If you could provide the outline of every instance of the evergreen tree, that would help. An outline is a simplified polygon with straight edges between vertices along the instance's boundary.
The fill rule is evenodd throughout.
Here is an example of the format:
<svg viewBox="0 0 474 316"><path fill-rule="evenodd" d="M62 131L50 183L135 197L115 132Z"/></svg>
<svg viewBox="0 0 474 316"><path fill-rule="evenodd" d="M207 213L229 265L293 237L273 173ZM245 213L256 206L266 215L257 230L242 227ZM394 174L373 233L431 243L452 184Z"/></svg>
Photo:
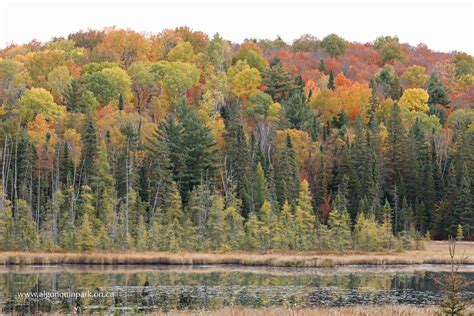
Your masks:
<svg viewBox="0 0 474 316"><path fill-rule="evenodd" d="M270 202L265 200L261 207L259 212L260 214L261 227L260 230L260 245L261 249L273 249L273 237L275 233L276 229L276 219L273 213L272 208Z"/></svg>
<svg viewBox="0 0 474 316"><path fill-rule="evenodd" d="M435 106L437 103L446 107L450 102L445 86L443 84L436 73L432 73L429 80L427 84L427 91L429 95L429 98L428 102L431 106Z"/></svg>
<svg viewBox="0 0 474 316"><path fill-rule="evenodd" d="M179 178L179 185L180 191L183 197L195 186L205 180L213 181L216 174L216 166L217 168L215 149L216 142L210 130L198 115L196 110L183 103L179 105L177 110L178 114L179 124L183 130L181 137L171 151L174 156L182 155L184 164L184 169L181 180Z"/></svg>
<svg viewBox="0 0 474 316"><path fill-rule="evenodd" d="M4 200L0 205L0 247L3 249L8 249L13 248L14 234L14 229L15 225L13 217L12 209L10 201ZM0 185L0 199L4 198L3 197L3 190Z"/></svg>
<svg viewBox="0 0 474 316"><path fill-rule="evenodd" d="M246 249L251 250L257 250L261 248L260 240L261 228L262 224L255 213L250 213L250 214L246 222L244 227L245 229L245 241Z"/></svg>
<svg viewBox="0 0 474 316"><path fill-rule="evenodd" d="M323 59L320 59L319 67L318 68L320 71L321 72L324 74L328 73L327 72L327 69L325 63Z"/></svg>
<svg viewBox="0 0 474 316"><path fill-rule="evenodd" d="M293 76L289 73L284 70L281 61L273 65L262 73L262 81L266 88L265 92L269 94L275 102L281 102L282 100L287 98L291 91L295 89Z"/></svg>
<svg viewBox="0 0 474 316"><path fill-rule="evenodd" d="M307 181L303 180L301 183L299 195L296 206L295 211L295 225L296 243L298 248L303 250L307 250L312 248L314 239L314 231L315 223L316 219L313 212L311 203L312 199L311 195L309 191L309 186Z"/></svg>
<svg viewBox="0 0 474 316"><path fill-rule="evenodd" d="M148 236L148 231L144 221L143 216L140 216L138 222L136 232L137 230L136 241L136 249L140 251L143 251L148 249L148 241L149 243Z"/></svg>
<svg viewBox="0 0 474 316"><path fill-rule="evenodd" d="M96 241L94 237L94 234L91 222L90 223L89 215L87 212L83 217L77 245L80 250L88 251L91 250L95 249L96 245Z"/></svg>
<svg viewBox="0 0 474 316"><path fill-rule="evenodd" d="M88 167L93 164L96 157L97 149L97 138L94 120L92 116L89 116L86 125L86 127L82 136L82 144L81 157L80 168L81 166L80 175L80 182L81 186L89 184L93 176L93 169Z"/></svg>
<svg viewBox="0 0 474 316"><path fill-rule="evenodd" d="M291 138L289 134L287 134L285 144L280 153L278 160L278 166L276 170L276 184L277 198L281 206L285 201L295 201L297 197L299 189L299 174L296 162Z"/></svg>
<svg viewBox="0 0 474 316"><path fill-rule="evenodd" d="M280 250L284 250L295 249L296 245L295 240L294 221L294 217L291 211L291 208L288 201L284 201L283 205L278 218L278 222L276 230L273 241L275 249Z"/></svg>
<svg viewBox="0 0 474 316"><path fill-rule="evenodd" d="M333 248L339 251L343 251L349 249L351 246L351 222L350 217L347 211L332 210L329 215L328 220L328 226L331 240Z"/></svg>
<svg viewBox="0 0 474 316"><path fill-rule="evenodd" d="M393 212L391 207L387 200L385 200L385 203L382 210L383 216L382 228L383 232L383 237L382 239L383 247L387 249L391 249L393 245L393 229L392 225L393 217Z"/></svg>
<svg viewBox="0 0 474 316"><path fill-rule="evenodd" d="M229 194L225 202L226 205L224 211L224 232L223 232L225 243L225 248L236 249L240 249L242 245L242 240L244 236L244 229L243 224L244 218L240 214L241 201L232 193Z"/></svg>
<svg viewBox="0 0 474 316"><path fill-rule="evenodd" d="M328 83L327 84L327 88L331 90L335 90L336 88L336 86L334 80L334 74L332 70L330 70L329 75Z"/></svg>
<svg viewBox="0 0 474 316"><path fill-rule="evenodd" d="M118 100L118 107L119 111L122 111L124 107L124 101L123 96L124 95L120 94Z"/></svg>
<svg viewBox="0 0 474 316"><path fill-rule="evenodd" d="M225 232L224 219L225 221L224 204L224 200L219 194L215 194L210 197L210 202L211 204L208 212L207 229L209 233L207 237L209 240L210 248L214 250L220 249L224 245L225 239L224 230Z"/></svg>
<svg viewBox="0 0 474 316"><path fill-rule="evenodd" d="M284 116L289 128L297 129L301 130L305 130L309 129L312 119L312 113L307 103L306 98L303 91L298 90L292 93L288 99L283 103Z"/></svg>

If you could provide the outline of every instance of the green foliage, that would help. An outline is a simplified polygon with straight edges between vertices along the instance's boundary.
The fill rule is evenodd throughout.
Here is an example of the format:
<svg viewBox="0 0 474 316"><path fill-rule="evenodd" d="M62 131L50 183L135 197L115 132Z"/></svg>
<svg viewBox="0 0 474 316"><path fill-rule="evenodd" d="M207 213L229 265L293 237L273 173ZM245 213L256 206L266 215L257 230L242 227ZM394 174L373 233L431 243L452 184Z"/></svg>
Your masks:
<svg viewBox="0 0 474 316"><path fill-rule="evenodd" d="M437 104L438 104L442 105L446 107L450 102L448 95L448 92L436 73L432 73L429 80L427 84L427 92L428 90L429 98L428 103L433 106Z"/></svg>
<svg viewBox="0 0 474 316"><path fill-rule="evenodd" d="M330 34L323 39L320 44L326 51L331 57L336 58L343 54L347 48L347 44L345 40L335 34Z"/></svg>
<svg viewBox="0 0 474 316"><path fill-rule="evenodd" d="M61 107L54 103L52 95L46 90L42 88L32 88L25 93L19 100L20 109L19 110L22 120L26 121L30 121L34 119L37 114L42 114L49 121L54 121L63 115Z"/></svg>

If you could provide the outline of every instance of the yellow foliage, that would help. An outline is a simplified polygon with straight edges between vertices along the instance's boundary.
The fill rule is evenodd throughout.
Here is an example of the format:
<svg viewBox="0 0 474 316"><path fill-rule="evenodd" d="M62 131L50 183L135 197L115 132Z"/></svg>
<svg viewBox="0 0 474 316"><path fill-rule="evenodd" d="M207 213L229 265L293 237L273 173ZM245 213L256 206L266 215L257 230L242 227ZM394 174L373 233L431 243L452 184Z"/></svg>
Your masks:
<svg viewBox="0 0 474 316"><path fill-rule="evenodd" d="M68 145L72 158L73 162L77 167L80 161L81 151L81 135L74 129L68 128L64 133L64 140Z"/></svg>
<svg viewBox="0 0 474 316"><path fill-rule="evenodd" d="M305 161L309 159L314 152L316 152L318 148L318 144L311 141L309 134L307 132L295 129L286 129L284 130L278 130L276 133L275 144L277 151L281 150L284 145L286 141L286 135L289 134L291 138L293 146L293 149L295 153L295 157L298 167L301 168Z"/></svg>
<svg viewBox="0 0 474 316"><path fill-rule="evenodd" d="M237 73L233 79L230 83L232 93L236 96L240 98L248 98L248 96L252 95L258 92L258 88L261 83L261 77L259 71L255 68L250 68Z"/></svg>
<svg viewBox="0 0 474 316"><path fill-rule="evenodd" d="M402 108L406 108L411 111L428 111L428 103L429 96L425 89L418 88L414 88L405 90L400 100L399 99L399 104Z"/></svg>
<svg viewBox="0 0 474 316"><path fill-rule="evenodd" d="M355 119L359 113L363 118L369 106L369 100L371 95L371 91L367 84L354 83L353 85L338 87L334 90L326 89L321 90L320 92L315 94L311 97L310 106L315 110L319 112L325 121L329 121L344 110L348 114L351 119Z"/></svg>

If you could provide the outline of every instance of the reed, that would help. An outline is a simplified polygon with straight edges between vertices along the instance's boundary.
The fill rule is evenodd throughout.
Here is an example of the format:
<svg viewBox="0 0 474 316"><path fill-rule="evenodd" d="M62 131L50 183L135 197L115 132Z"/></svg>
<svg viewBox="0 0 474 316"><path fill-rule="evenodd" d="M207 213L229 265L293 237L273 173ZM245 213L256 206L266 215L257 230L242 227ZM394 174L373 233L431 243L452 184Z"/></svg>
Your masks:
<svg viewBox="0 0 474 316"><path fill-rule="evenodd" d="M296 309L280 308L267 308L259 309L237 308L228 308L212 311L178 311L159 314L158 315L182 316L195 315L220 316L245 316L249 315L256 316L280 316L284 315L303 316L365 316L369 315L378 316L384 316L388 315L395 316L430 316L435 315L440 312L439 308L435 306L422 307L418 307L406 305L385 305L381 306L365 305L345 307L328 307ZM472 305L468 311L467 315L471 315L470 313L474 312Z"/></svg>
<svg viewBox="0 0 474 316"><path fill-rule="evenodd" d="M309 251L305 252L269 253L234 252L230 253L205 253L181 252L177 253L165 252L133 252L125 251L103 252L38 252L8 251L0 252L0 265L44 265L59 264L112 265L200 265L205 264L224 265L261 266L286 267L331 267L345 265L406 265L429 264L449 264L450 260L447 242L429 242L425 250L400 252L360 253L355 252L345 253L329 253ZM474 242L460 242L458 246L461 252L465 251L465 255L469 258L463 264L474 264Z"/></svg>

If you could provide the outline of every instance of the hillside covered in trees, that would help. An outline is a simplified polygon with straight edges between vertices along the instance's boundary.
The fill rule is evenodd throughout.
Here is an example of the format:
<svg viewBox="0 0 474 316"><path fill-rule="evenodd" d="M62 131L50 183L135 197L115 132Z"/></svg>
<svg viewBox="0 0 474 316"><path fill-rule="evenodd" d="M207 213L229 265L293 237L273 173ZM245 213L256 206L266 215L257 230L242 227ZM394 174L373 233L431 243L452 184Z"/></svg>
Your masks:
<svg viewBox="0 0 474 316"><path fill-rule="evenodd" d="M349 42L332 33L321 40L305 34L291 44L280 40L247 40L239 44L183 27L151 35L116 28L81 31L43 43L35 41L22 45L11 45L0 51L0 248L5 249L49 249L90 250L97 249L184 250L377 250L421 247L425 238L442 239L454 234L460 239L474 239L474 58L466 53L438 53L421 44L415 47L400 43L397 37L385 36L365 44Z"/></svg>

